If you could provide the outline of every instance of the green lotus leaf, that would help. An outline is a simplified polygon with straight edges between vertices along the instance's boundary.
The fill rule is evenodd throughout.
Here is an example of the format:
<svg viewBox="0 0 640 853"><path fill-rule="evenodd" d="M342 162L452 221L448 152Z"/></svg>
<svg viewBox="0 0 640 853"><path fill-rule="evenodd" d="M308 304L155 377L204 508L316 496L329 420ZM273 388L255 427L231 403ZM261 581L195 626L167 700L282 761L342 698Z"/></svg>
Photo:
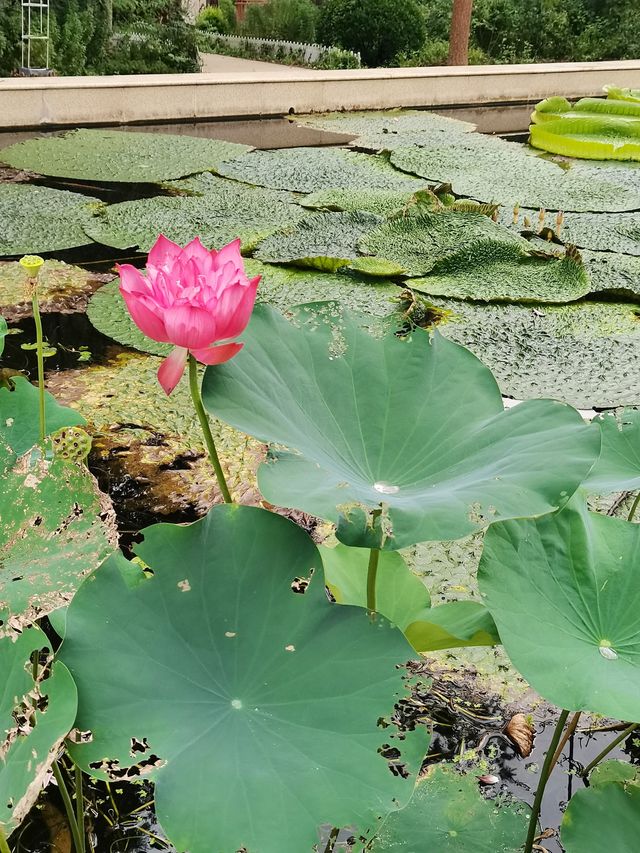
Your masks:
<svg viewBox="0 0 640 853"><path fill-rule="evenodd" d="M124 345L141 351L160 356L167 356L174 347L170 344L156 342L146 336L134 323L119 290L119 279L107 284L95 293L88 305L87 314L93 326L103 334Z"/></svg>
<svg viewBox="0 0 640 853"><path fill-rule="evenodd" d="M19 169L23 169L43 175L99 182L158 182L178 178L202 171L216 169L220 163L242 155L251 150L250 146L213 139L161 133L147 133L100 129L78 129L60 136L36 137L0 150L0 161Z"/></svg>
<svg viewBox="0 0 640 853"><path fill-rule="evenodd" d="M549 513L564 503L587 474L599 452L600 438L571 408L551 401L530 401L505 412L496 382L488 369L466 350L418 328L409 339L399 339L392 330L373 337L356 319L330 302L313 312L297 314L301 327L287 322L279 312L259 305L243 338L247 345L231 362L206 371L203 386L205 405L218 417L249 434L288 447L288 451L274 450L269 464L260 466L258 481L263 495L275 505L295 507L338 524L337 537L345 544L394 550L423 540L459 538L500 518ZM466 388L463 402L457 389Z"/></svg>
<svg viewBox="0 0 640 853"><path fill-rule="evenodd" d="M481 593L496 623L502 642L515 667L544 698L565 709L589 711L624 720L640 719L640 682L636 650L640 645L640 628L635 617L640 600L636 574L640 540L640 527L616 518L588 512L584 500L578 496L561 512L536 520L511 521L494 525L487 531L478 577Z"/></svg>
<svg viewBox="0 0 640 853"><path fill-rule="evenodd" d="M0 220L3 224L0 240L0 255L17 255L52 252L84 245L92 242L84 229L89 226L95 214L104 205L96 199L76 193L27 184L13 183L1 183L0 188Z"/></svg>
<svg viewBox="0 0 640 853"><path fill-rule="evenodd" d="M492 370L503 393L519 400L535 397L558 399L582 409L640 405L640 386L636 378L640 372L640 309L635 303L583 301L562 305L481 304L430 296L431 303L446 314L438 327L446 337L468 348Z"/></svg>
<svg viewBox="0 0 640 853"><path fill-rule="evenodd" d="M250 184L281 190L288 190L301 193L310 193L326 189L381 189L414 192L425 187L425 181L397 170L384 158L333 147L312 147L255 151L240 159L223 164L217 170L221 175Z"/></svg>
<svg viewBox="0 0 640 853"><path fill-rule="evenodd" d="M183 246L198 235L207 247L220 248L238 237L242 240L244 250L249 250L260 240L282 226L296 223L305 214L291 194L248 186L210 175L196 184L198 194L186 196L161 196L139 199L108 206L87 228L87 232L95 241L121 249L137 247L142 251L149 251L161 233Z"/></svg>
<svg viewBox="0 0 640 853"><path fill-rule="evenodd" d="M637 765L630 764L628 761L618 760L608 760L596 765L589 775L589 785L592 786L602 784L606 782L634 782L638 780L639 771Z"/></svg>
<svg viewBox="0 0 640 853"><path fill-rule="evenodd" d="M561 829L561 840L566 853L601 853L604 849L622 853L635 849L640 828L640 786L612 781L581 790L575 793L571 799L562 820Z"/></svg>
<svg viewBox="0 0 640 853"><path fill-rule="evenodd" d="M13 388L0 387L0 442L9 447L16 457L21 455L38 443L39 437L39 390L23 376L13 376L12 381ZM84 418L77 412L70 408L60 405L52 395L45 391L45 404L46 434L49 435L64 427L82 425L86 423Z"/></svg>
<svg viewBox="0 0 640 853"><path fill-rule="evenodd" d="M529 818L529 809L524 803L498 804L481 796L475 776L461 774L451 766L445 765L431 769L426 777L419 782L410 804L404 809L389 816L369 848L374 853L484 853L516 853L521 850Z"/></svg>
<svg viewBox="0 0 640 853"><path fill-rule="evenodd" d="M431 272L440 263L447 261L452 265L454 274L460 266L468 270L479 266L478 277L487 275L482 265L491 263L493 259L503 261L507 246L512 250L508 256L512 260L520 260L529 249L527 242L504 227L495 223L480 213L458 213L446 212L434 213L422 210L409 215L396 217L375 227L369 227L359 239L358 247L362 253L385 258L398 264L411 276L421 276Z"/></svg>
<svg viewBox="0 0 640 853"><path fill-rule="evenodd" d="M559 116L554 120L530 126L530 143L533 147L552 153L570 157L597 160L640 160L640 120L618 115L595 115L586 113Z"/></svg>
<svg viewBox="0 0 640 853"><path fill-rule="evenodd" d="M73 725L77 707L77 695L74 683L66 667L59 661L54 662L49 671L41 667L37 679L33 678L31 659L33 654L50 648L50 643L46 635L37 628L30 628L12 637L0 638L0 667L4 686L0 694L0 801L3 807L0 813L0 826L8 836L23 820L48 782L50 767L56 758L63 740Z"/></svg>
<svg viewBox="0 0 640 853"><path fill-rule="evenodd" d="M4 349L4 340L8 331L7 323L3 316L0 315L0 354L1 356Z"/></svg>
<svg viewBox="0 0 640 853"><path fill-rule="evenodd" d="M640 489L640 410L628 408L622 410L600 414L594 419L601 429L602 443L601 455L585 481L584 488L595 494L604 494L621 491L634 491Z"/></svg>
<svg viewBox="0 0 640 853"><path fill-rule="evenodd" d="M348 212L365 211L385 217L409 207L415 202L416 194L411 191L380 189L367 189L351 188L349 189L331 189L315 192L303 198L300 203L307 208L335 211L344 211ZM437 198L433 193L423 193L423 197L431 200L431 208L436 210L439 205Z"/></svg>
<svg viewBox="0 0 640 853"><path fill-rule="evenodd" d="M586 164L560 165L549 160L533 156L530 149L498 138L472 133L458 136L448 141L429 141L427 145L395 149L390 154L391 163L398 168L431 181L451 184L455 194L487 202L538 209L572 211L605 211L634 210L640 207L640 187L636 183L631 183L626 169L602 169Z"/></svg>
<svg viewBox="0 0 640 853"><path fill-rule="evenodd" d="M472 645L493 645L500 642L491 616L481 603L470 601L456 601L432 608L429 593L423 582L406 564L398 552L386 551L381 553L377 570L376 591L376 610L401 629L416 651L421 652ZM334 548L320 547L326 583L337 603L367 607L367 582L369 551L337 544Z"/></svg>
<svg viewBox="0 0 640 853"><path fill-rule="evenodd" d="M354 135L355 139L349 144L357 148L377 151L410 145L422 145L427 140L455 139L459 134L469 133L476 129L474 124L442 116L437 113L425 110L399 110L377 111L345 111L334 113L296 116L291 120L300 125L330 132Z"/></svg>
<svg viewBox="0 0 640 853"><path fill-rule="evenodd" d="M384 220L373 214L359 211L352 213L322 213L308 214L295 225L285 227L262 242L254 254L255 258L271 263L283 263L320 269L326 272L335 272L341 268L349 265L350 260L358 258L358 242L362 236L374 230Z"/></svg>
<svg viewBox="0 0 640 853"><path fill-rule="evenodd" d="M445 259L435 265L428 276L414 279L410 282L413 288L427 294L482 301L502 301L548 303L565 303L577 300L588 294L592 288L584 265L577 251L569 251L560 257L536 252L525 253L520 246L484 242Z"/></svg>
<svg viewBox="0 0 640 853"><path fill-rule="evenodd" d="M38 302L41 313L51 312L70 313L78 311L84 311L89 297L110 276L102 274L93 274L82 268L53 260L46 260L39 271L38 278ZM17 261L0 261L0 309L8 321L14 322L24 317L32 316L32 299L25 270Z"/></svg>
<svg viewBox="0 0 640 853"><path fill-rule="evenodd" d="M112 557L83 585L69 609L61 658L69 667L80 691L77 725L92 732L93 742L72 747L73 758L88 772L114 779L147 775L155 781L156 814L173 845L197 853L244 849L266 853L312 850L319 824L355 825L362 831L409 800L428 739L426 731L398 732L388 716L405 689L399 667L409 650L402 634L381 618L373 625L363 611L329 604L321 578L313 576L304 594L296 594L291 584L321 569L320 555L307 534L289 520L257 508L218 505L202 520L189 526L157 525L147 529L136 552L154 573L150 578L121 556ZM381 755L392 748L395 759Z"/></svg>
<svg viewBox="0 0 640 853"><path fill-rule="evenodd" d="M38 449L17 458L4 446L0 446L0 515L2 519L3 541L0 551L0 637L68 603L83 577L103 561L113 549L117 540L113 510L107 497L99 492L96 481L84 466L55 457L51 461L44 458Z"/></svg>

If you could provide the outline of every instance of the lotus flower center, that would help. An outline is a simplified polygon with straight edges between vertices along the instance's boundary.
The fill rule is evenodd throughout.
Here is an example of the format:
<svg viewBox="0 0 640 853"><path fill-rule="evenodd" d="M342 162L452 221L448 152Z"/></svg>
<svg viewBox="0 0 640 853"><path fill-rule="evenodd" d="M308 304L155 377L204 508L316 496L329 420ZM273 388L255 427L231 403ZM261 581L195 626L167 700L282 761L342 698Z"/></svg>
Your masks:
<svg viewBox="0 0 640 853"><path fill-rule="evenodd" d="M243 705L242 701L239 699L232 699L231 704L232 708L238 710L242 709Z"/></svg>
<svg viewBox="0 0 640 853"><path fill-rule="evenodd" d="M373 488L378 492L384 494L395 494L399 492L399 486L394 485L383 482L375 482Z"/></svg>
<svg viewBox="0 0 640 853"><path fill-rule="evenodd" d="M608 660L615 660L618 658L618 654L616 652L611 646L610 642L607 640L601 640L599 647L599 651L602 657Z"/></svg>

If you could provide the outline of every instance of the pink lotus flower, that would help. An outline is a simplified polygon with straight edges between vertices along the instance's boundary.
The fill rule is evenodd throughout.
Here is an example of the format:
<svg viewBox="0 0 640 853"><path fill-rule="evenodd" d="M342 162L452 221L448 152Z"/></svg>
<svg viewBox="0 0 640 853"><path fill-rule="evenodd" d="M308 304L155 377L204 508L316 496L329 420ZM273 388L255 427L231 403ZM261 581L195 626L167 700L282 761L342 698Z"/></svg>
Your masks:
<svg viewBox="0 0 640 853"><path fill-rule="evenodd" d="M246 327L253 309L260 276L249 280L245 274L239 239L218 250L207 250L197 237L183 249L161 234L148 255L146 277L130 264L116 265L120 276L120 290L133 320L143 333L155 341L173 343L176 349L160 364L157 377L168 396L175 389L184 371L189 352L201 363L211 365L222 363L236 355L244 345L239 342L216 343L237 337Z"/></svg>

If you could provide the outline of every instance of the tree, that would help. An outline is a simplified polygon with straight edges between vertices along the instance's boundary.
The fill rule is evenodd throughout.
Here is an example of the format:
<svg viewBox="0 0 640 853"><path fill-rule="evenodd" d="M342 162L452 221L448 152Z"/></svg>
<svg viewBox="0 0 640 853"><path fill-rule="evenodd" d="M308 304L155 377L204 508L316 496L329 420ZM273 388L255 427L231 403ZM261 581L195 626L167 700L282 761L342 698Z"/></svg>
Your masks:
<svg viewBox="0 0 640 853"><path fill-rule="evenodd" d="M453 4L450 33L448 65L468 65L468 60L469 44L471 29L471 22L473 7L473 0L453 0Z"/></svg>
<svg viewBox="0 0 640 853"><path fill-rule="evenodd" d="M325 44L359 52L364 63L369 66L390 65L400 52L420 49L425 39L424 11L417 0L326 0L321 7L318 31L320 40Z"/></svg>

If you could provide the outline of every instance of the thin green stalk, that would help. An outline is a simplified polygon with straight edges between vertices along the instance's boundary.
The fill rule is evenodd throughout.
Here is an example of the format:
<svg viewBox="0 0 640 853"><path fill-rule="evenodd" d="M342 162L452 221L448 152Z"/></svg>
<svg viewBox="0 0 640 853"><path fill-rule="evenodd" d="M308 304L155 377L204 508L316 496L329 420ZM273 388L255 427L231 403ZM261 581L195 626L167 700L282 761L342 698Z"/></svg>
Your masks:
<svg viewBox="0 0 640 853"><path fill-rule="evenodd" d="M0 853L11 853L8 843L1 824L0 825Z"/></svg>
<svg viewBox="0 0 640 853"><path fill-rule="evenodd" d="M191 353L189 353L189 383L192 400L202 429L210 460L214 469L225 503L232 503L232 498L227 485L215 445L208 418L203 405L198 382L197 369L197 362Z"/></svg>
<svg viewBox="0 0 640 853"><path fill-rule="evenodd" d="M623 741L638 727L639 723L632 723L616 738L592 760L592 761L582 772L582 777L587 777L591 770L605 758L617 745Z"/></svg>
<svg viewBox="0 0 640 853"><path fill-rule="evenodd" d="M527 837L524 849L524 853L532 853L533 846L536 835L537 824L544 792L549 777L552 764L566 721L569 715L569 711L563 710L556 725L553 736L548 748L542 769L532 808Z"/></svg>
<svg viewBox="0 0 640 853"><path fill-rule="evenodd" d="M84 806L83 783L83 775L80 767L75 765L75 786L76 808L76 819L79 837L82 843L82 853L85 853L85 821Z"/></svg>
<svg viewBox="0 0 640 853"><path fill-rule="evenodd" d="M45 391L44 380L44 342L42 325L38 301L36 281L34 279L33 286L32 305L36 331L37 359L38 382L39 396L39 440L42 445L46 435Z"/></svg>
<svg viewBox="0 0 640 853"><path fill-rule="evenodd" d="M379 549L371 549L369 558L367 578L367 607L370 614L375 614L376 610L376 589L377 571L380 553Z"/></svg>
<svg viewBox="0 0 640 853"><path fill-rule="evenodd" d="M61 769L57 760L52 765L53 774L55 778L62 798L76 853L84 853L84 839L80 837L79 830L72 802Z"/></svg>
<svg viewBox="0 0 640 853"><path fill-rule="evenodd" d="M632 521L635 515L635 513L640 503L640 492L638 492L633 503L628 517L628 521Z"/></svg>
<svg viewBox="0 0 640 853"><path fill-rule="evenodd" d="M553 770L553 769L559 760L568 741L575 732L578 723L582 713L580 711L575 713L568 725L556 750L549 770L549 775Z"/></svg>

